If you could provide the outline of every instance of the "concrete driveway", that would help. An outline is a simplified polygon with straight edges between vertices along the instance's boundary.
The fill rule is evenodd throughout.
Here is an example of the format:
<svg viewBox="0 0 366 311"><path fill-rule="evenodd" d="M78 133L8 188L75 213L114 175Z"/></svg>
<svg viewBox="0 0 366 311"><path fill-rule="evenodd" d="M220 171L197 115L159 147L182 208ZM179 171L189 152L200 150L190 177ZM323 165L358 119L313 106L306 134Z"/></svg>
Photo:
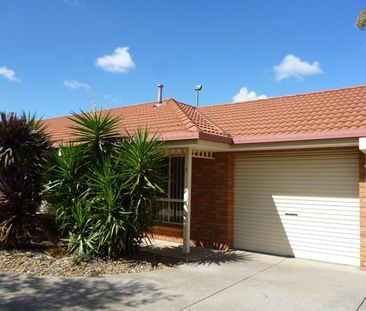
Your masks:
<svg viewBox="0 0 366 311"><path fill-rule="evenodd" d="M10 274L0 274L0 310L148 310L221 310L348 310L366 310L366 272L360 272L357 267L353 267L243 252L230 252L215 260L205 260L159 271L110 277L90 278L54 278L26 277Z"/></svg>

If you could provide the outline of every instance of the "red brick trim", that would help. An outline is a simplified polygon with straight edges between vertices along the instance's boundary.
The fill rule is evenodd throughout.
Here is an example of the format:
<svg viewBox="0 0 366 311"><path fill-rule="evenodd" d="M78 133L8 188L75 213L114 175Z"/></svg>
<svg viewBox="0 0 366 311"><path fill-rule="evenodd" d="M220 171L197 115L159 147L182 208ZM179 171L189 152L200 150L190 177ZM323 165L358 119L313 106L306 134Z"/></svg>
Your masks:
<svg viewBox="0 0 366 311"><path fill-rule="evenodd" d="M197 158L193 158L192 183L192 208L191 231L191 237L196 245L226 250L232 248L233 244L233 174L234 168L233 153L213 153L214 160L201 159Z"/></svg>
<svg viewBox="0 0 366 311"><path fill-rule="evenodd" d="M160 224L158 225L153 227L153 232L152 230L151 238L167 241L179 243L183 242L182 236L183 234L183 230L182 226L170 225L164 224Z"/></svg>
<svg viewBox="0 0 366 311"><path fill-rule="evenodd" d="M154 226L152 234L149 235L150 238L165 241L173 242L183 244L183 237L182 239L183 231L183 227L173 227L169 225L165 225ZM217 242L210 240L195 239L191 239L190 242L191 246L202 247L212 248L214 249L227 250L231 249L231 245L227 243Z"/></svg>

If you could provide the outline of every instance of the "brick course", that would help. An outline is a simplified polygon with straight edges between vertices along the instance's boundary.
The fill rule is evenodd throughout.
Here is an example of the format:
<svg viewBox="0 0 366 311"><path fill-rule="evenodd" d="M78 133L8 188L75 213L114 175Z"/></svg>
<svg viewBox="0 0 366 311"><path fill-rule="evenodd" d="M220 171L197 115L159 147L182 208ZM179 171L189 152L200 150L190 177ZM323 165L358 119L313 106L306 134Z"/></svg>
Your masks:
<svg viewBox="0 0 366 311"><path fill-rule="evenodd" d="M160 226L155 226L153 229L153 234L150 236L155 239L159 239L172 242L181 243L183 242L182 236L183 234L183 230L182 226L174 225L158 225Z"/></svg>
<svg viewBox="0 0 366 311"><path fill-rule="evenodd" d="M233 153L215 153L214 160L210 160L195 158L193 160L192 187L192 207L191 230L191 237L196 245L204 246L208 246L220 249L232 249L233 238Z"/></svg>

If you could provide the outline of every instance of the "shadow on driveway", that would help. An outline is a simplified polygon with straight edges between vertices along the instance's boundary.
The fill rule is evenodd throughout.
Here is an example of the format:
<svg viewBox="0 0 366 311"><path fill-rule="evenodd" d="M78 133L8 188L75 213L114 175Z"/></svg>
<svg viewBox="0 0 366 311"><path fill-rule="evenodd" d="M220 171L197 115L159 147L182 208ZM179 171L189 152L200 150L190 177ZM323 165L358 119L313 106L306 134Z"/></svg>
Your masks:
<svg viewBox="0 0 366 311"><path fill-rule="evenodd" d="M0 287L1 291L0 304L0 310L52 310L56 311L63 310L100 310L104 308L116 308L116 310L122 310L126 307L136 307L153 303L162 300L172 300L178 297L165 294L162 289L151 283L144 283L141 281L134 281L121 279L109 280L102 278L98 279L94 278L53 278L31 277L23 277L13 274L6 274L0 273Z"/></svg>
<svg viewBox="0 0 366 311"><path fill-rule="evenodd" d="M191 247L191 250L189 254L184 254L183 249L181 245L170 245L174 243L167 243L161 242L158 244L151 244L144 247L144 251L152 253L158 255L166 257L175 258L179 262L187 263L197 265L213 265L211 264L219 265L229 263L241 262L245 262L250 261L253 254L240 251L228 251L218 250L200 247Z"/></svg>
<svg viewBox="0 0 366 311"><path fill-rule="evenodd" d="M218 251L216 252L214 251L201 258L193 259L191 262L197 265L210 265L214 264L218 265L227 264L225 263L247 262L251 260L252 254L247 253L238 251L232 251L228 252Z"/></svg>

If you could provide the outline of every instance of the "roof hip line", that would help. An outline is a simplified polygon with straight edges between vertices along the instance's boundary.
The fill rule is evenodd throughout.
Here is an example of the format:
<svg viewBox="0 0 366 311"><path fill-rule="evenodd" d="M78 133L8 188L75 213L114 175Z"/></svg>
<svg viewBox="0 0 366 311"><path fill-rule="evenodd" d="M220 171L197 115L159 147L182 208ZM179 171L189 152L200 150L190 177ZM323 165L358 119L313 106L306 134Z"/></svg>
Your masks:
<svg viewBox="0 0 366 311"><path fill-rule="evenodd" d="M174 102L177 108L184 114L185 118L189 120L189 123L193 125L198 131L203 132L207 132L216 135L224 136L229 137L228 133L224 130L219 127L196 109L196 107L179 102L173 99L171 100L174 101Z"/></svg>

